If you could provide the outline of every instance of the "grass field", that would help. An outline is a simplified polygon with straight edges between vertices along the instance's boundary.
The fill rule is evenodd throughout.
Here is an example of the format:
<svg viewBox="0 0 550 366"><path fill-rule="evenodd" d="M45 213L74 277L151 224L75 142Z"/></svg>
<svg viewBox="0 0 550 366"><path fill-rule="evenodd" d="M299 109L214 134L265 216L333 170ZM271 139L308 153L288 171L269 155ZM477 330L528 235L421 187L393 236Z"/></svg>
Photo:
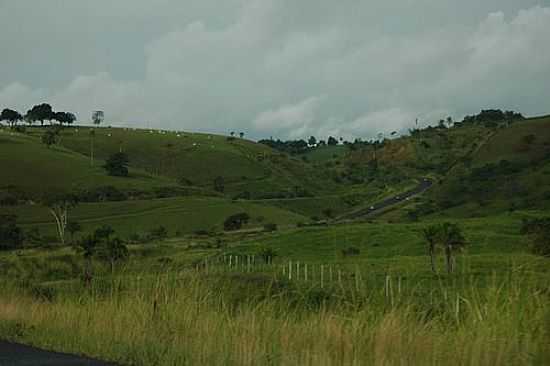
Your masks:
<svg viewBox="0 0 550 366"><path fill-rule="evenodd" d="M79 222L83 227L84 232L89 232L102 225L107 223L115 229L118 234L126 238L132 234L143 234L161 225L167 229L169 236L189 234L199 230L219 232L223 230L223 222L228 216L241 212L246 212L252 217L247 227L260 227L267 223L274 223L281 226L290 225L309 220L298 214L274 207L261 204L256 204L245 201L232 202L223 198L197 197L184 197L152 200L92 203L84 203L77 206L70 214L70 219ZM41 206L17 206L4 208L5 212L17 215L19 223L26 229L38 228L42 233L51 235L55 233L55 228L53 218L46 208Z"/></svg>
<svg viewBox="0 0 550 366"><path fill-rule="evenodd" d="M226 249L188 248L193 239L132 247L133 259L113 277L105 270L88 290L77 280L48 278L2 282L0 300L0 333L2 337L61 351L82 353L127 364L143 365L204 364L261 365L375 364L380 365L415 364L479 364L542 365L550 361L549 332L550 311L548 259L536 257L527 253L525 240L518 234L520 218L540 214L535 211L487 219L458 220L468 239L468 250L459 257L457 274L436 276L430 273L426 247L419 232L424 224L409 225L376 223L290 230L234 239ZM199 259L225 253L244 256L267 244L279 253L273 266L248 267L243 260L240 266L228 268L227 261L194 270L185 266ZM20 255L9 260L23 262L26 256L59 258L41 261L43 266L60 266L61 257L71 255L66 251L47 253L42 251ZM300 272L294 272L291 282L281 270L289 261L300 264ZM338 250L352 245L360 249L360 256L343 258ZM309 264L309 278L304 278L304 264ZM324 282L319 271L321 263L325 265Z"/></svg>

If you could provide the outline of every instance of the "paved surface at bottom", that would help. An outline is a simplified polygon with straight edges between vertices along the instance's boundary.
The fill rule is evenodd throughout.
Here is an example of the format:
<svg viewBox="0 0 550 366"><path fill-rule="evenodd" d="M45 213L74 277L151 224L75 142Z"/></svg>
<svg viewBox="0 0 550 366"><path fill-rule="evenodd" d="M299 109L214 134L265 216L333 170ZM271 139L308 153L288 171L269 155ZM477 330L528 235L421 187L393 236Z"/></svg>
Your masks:
<svg viewBox="0 0 550 366"><path fill-rule="evenodd" d="M52 352L43 350L33 347L4 341L0 341L0 366L114 366L114 364L91 359L74 355Z"/></svg>

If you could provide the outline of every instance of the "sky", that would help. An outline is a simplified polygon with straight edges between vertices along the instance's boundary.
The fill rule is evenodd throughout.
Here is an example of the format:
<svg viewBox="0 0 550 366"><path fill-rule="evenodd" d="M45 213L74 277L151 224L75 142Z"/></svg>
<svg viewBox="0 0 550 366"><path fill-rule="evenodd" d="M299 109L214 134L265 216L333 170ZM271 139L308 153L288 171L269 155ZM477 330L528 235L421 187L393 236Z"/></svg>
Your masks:
<svg viewBox="0 0 550 366"><path fill-rule="evenodd" d="M487 108L511 109L532 116L550 113L550 0L249 0L0 0L0 108L14 108L23 113L36 103L48 102L56 109L74 112L82 123L90 123L92 110L104 110L107 123L114 125L222 133L237 131L255 139L272 137L284 139L332 136L369 139L381 132L406 131L414 126L416 118L422 126L451 115L456 121Z"/></svg>

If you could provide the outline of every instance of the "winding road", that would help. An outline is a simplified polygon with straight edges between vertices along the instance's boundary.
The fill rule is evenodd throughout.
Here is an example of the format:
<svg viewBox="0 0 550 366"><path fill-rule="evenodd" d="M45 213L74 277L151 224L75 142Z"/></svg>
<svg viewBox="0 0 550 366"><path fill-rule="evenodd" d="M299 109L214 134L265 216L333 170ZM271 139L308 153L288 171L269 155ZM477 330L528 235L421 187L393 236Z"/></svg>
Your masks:
<svg viewBox="0 0 550 366"><path fill-rule="evenodd" d="M0 366L116 366L113 364L74 355L60 353L42 350L34 347L3 341L0 340Z"/></svg>
<svg viewBox="0 0 550 366"><path fill-rule="evenodd" d="M370 217L374 216L389 207L409 200L413 197L424 192L430 188L433 184L432 180L428 178L423 178L416 187L410 190L383 200L368 207L357 210L346 214L338 218L337 221L348 220L355 219L361 217Z"/></svg>

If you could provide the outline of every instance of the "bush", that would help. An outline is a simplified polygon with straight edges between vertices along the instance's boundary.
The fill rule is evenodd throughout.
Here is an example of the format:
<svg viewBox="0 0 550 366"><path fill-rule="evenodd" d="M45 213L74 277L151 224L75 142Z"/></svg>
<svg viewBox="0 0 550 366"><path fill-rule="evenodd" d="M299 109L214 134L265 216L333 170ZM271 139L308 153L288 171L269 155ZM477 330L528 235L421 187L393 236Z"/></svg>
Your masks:
<svg viewBox="0 0 550 366"><path fill-rule="evenodd" d="M242 213L238 213L230 216L224 221L224 230L228 231L237 230L241 229L243 224L249 223L248 222L250 218L250 217L247 213L243 212Z"/></svg>
<svg viewBox="0 0 550 366"><path fill-rule="evenodd" d="M128 197L126 193L121 191L115 187L110 185L108 186L101 186L94 189L86 190L79 193L79 199L84 202L93 202L116 201L122 201L127 200Z"/></svg>
<svg viewBox="0 0 550 366"><path fill-rule="evenodd" d="M105 164L103 167L107 172L110 176L114 176L127 177L128 175L128 166L129 160L128 155L122 152L117 153L113 154L107 159Z"/></svg>
<svg viewBox="0 0 550 366"><path fill-rule="evenodd" d="M533 253L541 256L550 257L550 218L539 218L537 219L527 220L525 219L523 220L521 229L521 233L528 236L530 240L530 248Z"/></svg>
<svg viewBox="0 0 550 366"><path fill-rule="evenodd" d="M358 248L354 247L350 247L348 248L342 249L342 253L343 257L353 256L357 256L360 255L360 251Z"/></svg>
<svg viewBox="0 0 550 366"><path fill-rule="evenodd" d="M161 225L157 227L152 229L151 229L148 236L150 240L162 240L167 238L168 237L168 233L167 229L163 226Z"/></svg>
<svg viewBox="0 0 550 366"><path fill-rule="evenodd" d="M263 230L266 232L270 232L277 231L278 229L277 224L273 223L267 223L263 225Z"/></svg>

